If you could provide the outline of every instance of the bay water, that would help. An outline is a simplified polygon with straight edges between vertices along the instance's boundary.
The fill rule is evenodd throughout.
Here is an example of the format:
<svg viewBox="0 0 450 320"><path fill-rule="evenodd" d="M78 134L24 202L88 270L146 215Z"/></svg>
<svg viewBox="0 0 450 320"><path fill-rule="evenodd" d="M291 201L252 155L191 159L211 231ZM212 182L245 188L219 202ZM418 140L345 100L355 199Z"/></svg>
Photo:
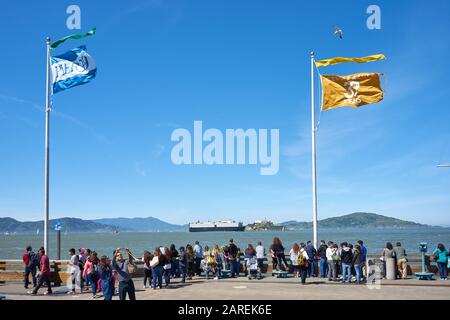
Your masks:
<svg viewBox="0 0 450 320"><path fill-rule="evenodd" d="M258 241L262 241L263 245L268 249L274 237L279 237L287 251L295 243L305 242L312 239L312 230L300 230L298 231L268 231L222 232L201 232L197 233L181 232L123 232L118 234L106 233L75 233L61 234L61 259L68 259L68 249L73 247L77 250L82 247L94 250L100 255L111 256L114 248L129 248L137 256L141 256L144 250L153 251L156 247L174 244L178 247L193 244L197 239L203 246L226 245L231 237L242 251L250 243L255 246ZM450 228L423 227L418 228L394 229L384 228L332 229L319 229L319 238L326 241L331 240L339 243L345 241L355 244L357 240L363 240L369 253L380 253L388 240L394 244L399 240L409 253L419 253L418 244L423 241L428 243L428 252L432 252L439 242L450 248ZM0 259L20 259L26 246L31 245L36 252L43 243L43 233L24 235L20 234L6 235L0 235ZM50 259L56 259L56 232L50 232Z"/></svg>

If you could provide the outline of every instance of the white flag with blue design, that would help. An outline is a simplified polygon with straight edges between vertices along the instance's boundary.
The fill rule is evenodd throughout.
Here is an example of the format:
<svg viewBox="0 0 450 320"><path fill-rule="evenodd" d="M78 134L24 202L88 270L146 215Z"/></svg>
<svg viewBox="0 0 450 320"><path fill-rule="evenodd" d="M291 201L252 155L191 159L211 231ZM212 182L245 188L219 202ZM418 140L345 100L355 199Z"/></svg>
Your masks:
<svg viewBox="0 0 450 320"><path fill-rule="evenodd" d="M88 54L84 45L60 55L51 57L51 69L53 93L55 93L80 85L90 82L91 80L95 78L97 69L93 58Z"/></svg>

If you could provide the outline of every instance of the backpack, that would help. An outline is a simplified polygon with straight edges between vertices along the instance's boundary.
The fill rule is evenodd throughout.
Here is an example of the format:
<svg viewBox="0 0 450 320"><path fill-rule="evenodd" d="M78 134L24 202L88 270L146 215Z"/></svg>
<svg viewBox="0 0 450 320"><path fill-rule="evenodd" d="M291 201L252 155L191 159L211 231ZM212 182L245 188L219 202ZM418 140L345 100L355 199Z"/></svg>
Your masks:
<svg viewBox="0 0 450 320"><path fill-rule="evenodd" d="M30 267L35 267L39 265L39 259L37 255L37 254L32 251L29 254L29 260L30 258L28 265Z"/></svg>
<svg viewBox="0 0 450 320"><path fill-rule="evenodd" d="M297 262L299 266L306 266L306 259L304 257L302 252L300 252L297 259Z"/></svg>
<svg viewBox="0 0 450 320"><path fill-rule="evenodd" d="M215 262L215 258L213 256L209 255L207 257L207 264L209 265L213 265Z"/></svg>
<svg viewBox="0 0 450 320"><path fill-rule="evenodd" d="M335 262L339 261L339 256L336 251L332 256L334 262L335 260Z"/></svg>

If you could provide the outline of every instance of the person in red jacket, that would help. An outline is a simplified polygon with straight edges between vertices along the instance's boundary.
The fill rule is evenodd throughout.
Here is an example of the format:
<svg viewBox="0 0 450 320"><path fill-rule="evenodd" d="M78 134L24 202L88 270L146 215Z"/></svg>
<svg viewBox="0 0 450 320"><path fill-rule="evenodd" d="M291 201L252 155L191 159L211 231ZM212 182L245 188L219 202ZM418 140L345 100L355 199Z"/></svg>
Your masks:
<svg viewBox="0 0 450 320"><path fill-rule="evenodd" d="M45 253L45 249L41 248L39 251L40 258L39 271L39 279L37 285L34 289L33 291L29 292L30 294L34 295L38 294L37 293L40 288L44 283L45 281L47 288L47 292L43 294L52 294L52 291L50 277L50 264L48 256Z"/></svg>
<svg viewBox="0 0 450 320"><path fill-rule="evenodd" d="M29 283L29 277L31 273L33 286L34 288L36 285L36 274L37 262L38 260L36 255L32 250L32 249L31 245L28 245L25 252L24 252L22 257L25 269L24 276L24 285L25 289L28 289Z"/></svg>

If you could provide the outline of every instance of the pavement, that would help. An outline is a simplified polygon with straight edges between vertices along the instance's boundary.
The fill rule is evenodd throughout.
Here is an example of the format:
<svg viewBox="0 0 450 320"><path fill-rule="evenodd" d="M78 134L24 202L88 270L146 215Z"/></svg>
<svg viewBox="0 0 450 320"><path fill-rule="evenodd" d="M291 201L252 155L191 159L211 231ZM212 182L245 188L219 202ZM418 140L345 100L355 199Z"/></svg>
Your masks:
<svg viewBox="0 0 450 320"><path fill-rule="evenodd" d="M143 290L142 279L134 279L136 290L136 299L141 300L190 300L194 299L205 300L211 299L224 300L277 300L281 299L294 300L402 300L450 300L450 281L437 280L429 281L422 281L413 279L399 280L382 280L381 282L369 285L363 284L342 284L338 282L329 282L325 279L315 278L308 278L306 285L301 285L299 278L274 278L269 275L261 280L249 280L245 277L215 280L211 279L207 280L203 277L197 277L183 284L177 279L173 279L170 287L156 290L149 288ZM6 300L103 300L103 298L93 299L91 293L68 295L66 286L54 287L52 295L43 295L47 288L41 288L40 292L35 296L28 295L22 285L17 283L13 284L0 284L0 296L6 296ZM113 300L118 300L117 296L113 296Z"/></svg>

